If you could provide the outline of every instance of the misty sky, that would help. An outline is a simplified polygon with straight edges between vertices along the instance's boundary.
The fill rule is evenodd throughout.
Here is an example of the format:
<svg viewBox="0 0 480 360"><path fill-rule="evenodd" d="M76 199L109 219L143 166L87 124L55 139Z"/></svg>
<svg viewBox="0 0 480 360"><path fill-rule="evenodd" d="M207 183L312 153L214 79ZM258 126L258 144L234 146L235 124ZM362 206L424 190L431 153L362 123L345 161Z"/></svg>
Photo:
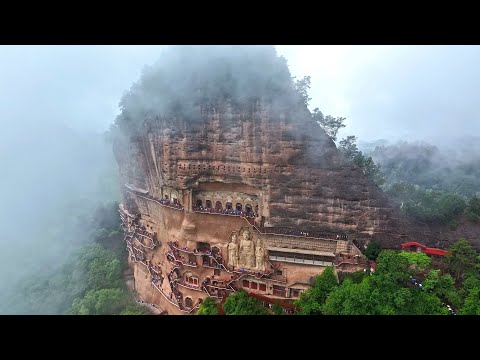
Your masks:
<svg viewBox="0 0 480 360"><path fill-rule="evenodd" d="M361 140L372 140L380 138L399 139L429 138L478 133L480 129L479 115L480 75L480 46L325 46L277 46L277 50L287 58L292 75L299 77L309 74L312 78L311 109L318 106L324 114L346 117L348 126L340 135L356 134ZM118 103L122 94L139 77L143 65L153 63L161 53L161 46L0 46L0 121L4 130L6 125L18 135L26 129L35 131L46 124L62 123L69 127L98 131L106 130L118 112ZM2 142L15 139L11 132L0 131Z"/></svg>

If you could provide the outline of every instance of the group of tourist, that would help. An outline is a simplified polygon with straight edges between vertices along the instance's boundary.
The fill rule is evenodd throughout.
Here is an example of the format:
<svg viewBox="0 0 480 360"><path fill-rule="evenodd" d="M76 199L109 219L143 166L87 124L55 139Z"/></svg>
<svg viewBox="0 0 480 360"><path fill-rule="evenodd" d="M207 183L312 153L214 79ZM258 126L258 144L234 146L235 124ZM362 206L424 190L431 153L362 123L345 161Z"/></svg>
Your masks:
<svg viewBox="0 0 480 360"><path fill-rule="evenodd" d="M176 259L178 259L184 263L185 263L184 258L180 253L180 251L183 251L200 255L205 255L213 257L217 261L211 261L204 258L203 265L209 266L217 268L221 268L223 263L223 259L221 254L214 254L212 250L195 249L191 250L186 246L181 249L177 241L168 243L172 249L172 253ZM192 261L188 261L187 264L193 265L197 265L197 263Z"/></svg>
<svg viewBox="0 0 480 360"><path fill-rule="evenodd" d="M145 236L150 237L153 239L155 237L155 233L146 229L145 225L141 224L140 226L139 224L136 228L137 233L138 233Z"/></svg>
<svg viewBox="0 0 480 360"><path fill-rule="evenodd" d="M328 233L322 232L309 232L301 230L285 228L264 228L262 232L269 234L276 234L294 236L304 237L323 238L333 238L333 235ZM336 240L348 239L348 236L344 234L337 234L335 237Z"/></svg>
<svg viewBox="0 0 480 360"><path fill-rule="evenodd" d="M161 204L165 206L174 208L183 210L183 206L177 201L171 201L168 199L158 199L152 198L157 201Z"/></svg>
<svg viewBox="0 0 480 360"><path fill-rule="evenodd" d="M201 206L194 206L192 211L199 212L203 212L215 214L229 215L245 217L251 218L255 218L259 215L252 212L244 212L240 210L234 209L212 208L214 207L205 208Z"/></svg>
<svg viewBox="0 0 480 360"><path fill-rule="evenodd" d="M189 259L187 261L184 256L181 255L179 250L178 250L173 247L170 248L172 249L168 252L167 253L167 259L174 262L178 261L184 265L198 266L197 262ZM173 259L169 259L169 255L171 258Z"/></svg>

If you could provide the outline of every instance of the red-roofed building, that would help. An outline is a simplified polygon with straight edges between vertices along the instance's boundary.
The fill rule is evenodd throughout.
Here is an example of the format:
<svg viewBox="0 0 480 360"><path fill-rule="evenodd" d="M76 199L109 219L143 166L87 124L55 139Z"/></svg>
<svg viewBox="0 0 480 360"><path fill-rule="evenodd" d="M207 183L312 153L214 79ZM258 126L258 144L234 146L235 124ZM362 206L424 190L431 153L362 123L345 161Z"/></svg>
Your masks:
<svg viewBox="0 0 480 360"><path fill-rule="evenodd" d="M430 248L417 242L408 242L403 244L402 245L403 251L410 252L415 252L424 253L429 255L433 258L437 259L448 255L448 251L436 248Z"/></svg>

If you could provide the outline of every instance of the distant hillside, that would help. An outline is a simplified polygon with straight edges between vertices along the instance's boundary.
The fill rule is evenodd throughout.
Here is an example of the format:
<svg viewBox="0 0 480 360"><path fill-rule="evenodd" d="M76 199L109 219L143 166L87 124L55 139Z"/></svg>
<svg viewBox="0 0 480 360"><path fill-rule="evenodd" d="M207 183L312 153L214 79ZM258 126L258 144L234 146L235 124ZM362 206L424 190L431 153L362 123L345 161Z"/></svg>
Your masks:
<svg viewBox="0 0 480 360"><path fill-rule="evenodd" d="M480 192L480 137L473 137L460 138L441 143L413 142L399 142L392 144L382 140L359 143L359 148L372 157L375 162L381 165L386 180L385 187L387 188L397 182L407 182L429 188L454 192L470 198Z"/></svg>

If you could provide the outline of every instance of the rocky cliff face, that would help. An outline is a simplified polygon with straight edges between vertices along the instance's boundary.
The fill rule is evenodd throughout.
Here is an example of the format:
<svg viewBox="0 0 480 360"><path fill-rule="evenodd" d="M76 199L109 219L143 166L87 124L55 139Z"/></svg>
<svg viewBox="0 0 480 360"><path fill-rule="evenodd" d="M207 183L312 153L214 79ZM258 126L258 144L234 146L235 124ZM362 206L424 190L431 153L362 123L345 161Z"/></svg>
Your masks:
<svg viewBox="0 0 480 360"><path fill-rule="evenodd" d="M300 95L296 90L285 60L277 56L273 48L261 46L213 47L173 47L156 66L145 70L144 75L122 99L122 113L116 122L128 140L116 143L115 150L123 182L148 191L151 196L161 198L173 191L188 211L196 204L198 191L209 191L227 201L228 194L241 192L244 200L252 193L259 208L258 222L266 228L291 228L309 232L346 233L359 240L377 239L388 247L398 247L402 239L421 239L425 243L429 243L431 235L428 230L409 222L395 210L384 194L356 167L342 157L333 142L312 118Z"/></svg>
<svg viewBox="0 0 480 360"><path fill-rule="evenodd" d="M264 218L264 227L277 227L297 229L311 232L346 233L359 240L375 239L389 247L397 247L405 239L421 238L427 244L430 235L427 229L422 229L403 218L392 206L383 192L362 174L360 170L343 158L333 142L311 118L306 108L294 111L279 111L271 104L257 100L246 106L233 105L228 101L212 106L197 106L189 117L153 117L146 120L144 135L132 138L127 149L121 147L116 151L124 183L133 184L140 188L148 189L153 196L162 198L162 187L167 186L178 190L189 189L194 191L202 188L203 184L220 184L234 190L243 184L257 189L261 200L261 214Z"/></svg>

